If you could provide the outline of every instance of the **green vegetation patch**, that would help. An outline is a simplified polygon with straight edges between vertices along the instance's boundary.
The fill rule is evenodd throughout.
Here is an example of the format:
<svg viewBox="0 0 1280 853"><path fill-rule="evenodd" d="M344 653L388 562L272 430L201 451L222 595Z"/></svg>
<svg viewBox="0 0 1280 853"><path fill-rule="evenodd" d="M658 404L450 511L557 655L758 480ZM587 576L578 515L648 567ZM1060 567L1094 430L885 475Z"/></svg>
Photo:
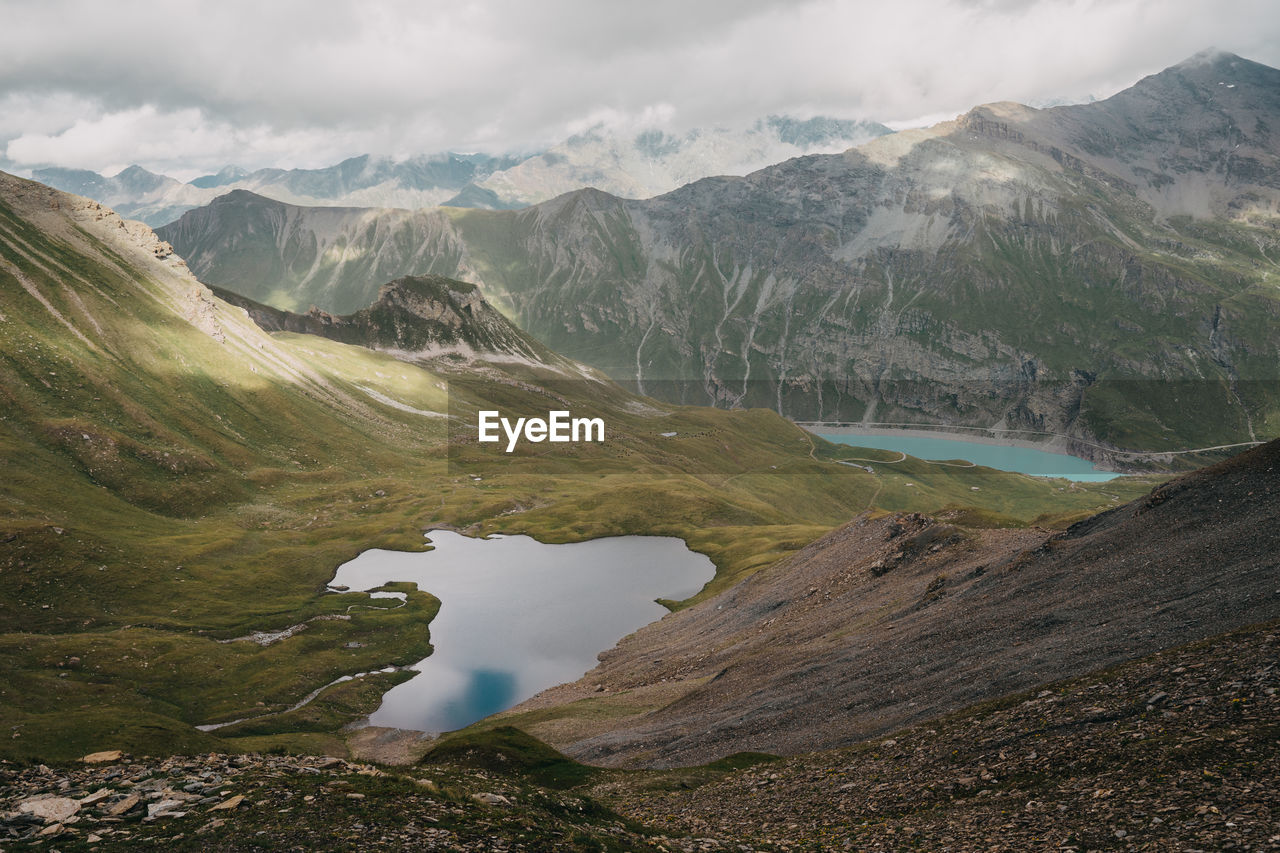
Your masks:
<svg viewBox="0 0 1280 853"><path fill-rule="evenodd" d="M447 765L484 769L525 778L539 785L557 789L574 787L591 781L600 771L574 761L548 745L519 729L505 725L492 728L458 733L447 736L424 755L421 763L429 765Z"/></svg>

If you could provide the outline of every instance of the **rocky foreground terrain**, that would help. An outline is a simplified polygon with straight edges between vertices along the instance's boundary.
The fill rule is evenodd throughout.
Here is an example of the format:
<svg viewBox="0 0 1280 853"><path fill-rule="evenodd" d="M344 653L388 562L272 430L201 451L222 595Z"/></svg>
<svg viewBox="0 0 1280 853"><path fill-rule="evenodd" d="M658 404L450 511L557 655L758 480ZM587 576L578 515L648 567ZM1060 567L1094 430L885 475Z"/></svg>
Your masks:
<svg viewBox="0 0 1280 853"><path fill-rule="evenodd" d="M1280 624L1271 623L920 724L858 747L782 760L751 754L704 768L649 772L586 771L573 788L549 789L517 774L445 764L387 768L329 757L214 755L159 760L100 754L87 763L61 767L0 765L0 849L101 850L701 850L1202 851L1280 850L1280 698Z"/></svg>
<svg viewBox="0 0 1280 853"><path fill-rule="evenodd" d="M215 755L157 760L123 758L117 753L105 753L108 762L68 768L0 766L7 811L0 818L0 850L12 844L53 849L266 850L417 849L436 850L538 850L658 849L658 841L645 839L619 818L576 796L556 794L479 773L451 774L447 783L431 772L397 772L335 758L246 755Z"/></svg>
<svg viewBox="0 0 1280 853"><path fill-rule="evenodd" d="M813 754L745 770L690 790L620 790L610 802L623 813L663 828L774 845L780 849L926 850L1205 851L1280 849L1280 772L1279 625L1272 623L1210 642L1169 651L1115 669L967 710L852 749Z"/></svg>
<svg viewBox="0 0 1280 853"><path fill-rule="evenodd" d="M1280 616L1280 445L1278 441L1158 486L1144 497L1056 532L1040 529L977 529L965 526L959 509L932 517L911 513L864 515L721 594L644 627L601 656L601 665L578 682L550 690L517 708L508 721L586 763L646 767L698 764L744 750L788 755L854 744L923 720Z"/></svg>

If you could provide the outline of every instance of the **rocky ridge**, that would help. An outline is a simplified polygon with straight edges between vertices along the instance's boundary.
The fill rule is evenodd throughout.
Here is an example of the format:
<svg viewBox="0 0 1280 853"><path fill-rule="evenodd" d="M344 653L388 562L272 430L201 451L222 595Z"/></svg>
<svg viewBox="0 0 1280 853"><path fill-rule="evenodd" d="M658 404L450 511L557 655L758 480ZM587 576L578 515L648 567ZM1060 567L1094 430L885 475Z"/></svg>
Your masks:
<svg viewBox="0 0 1280 853"><path fill-rule="evenodd" d="M348 316L336 316L314 308L303 314L281 311L219 288L213 291L226 302L244 308L255 322L267 332L282 331L316 335L347 343L395 353L399 358L432 358L449 355L465 359L479 355L508 357L549 364L564 361L519 330L487 303L475 285L435 276L403 277L382 286L374 304Z"/></svg>

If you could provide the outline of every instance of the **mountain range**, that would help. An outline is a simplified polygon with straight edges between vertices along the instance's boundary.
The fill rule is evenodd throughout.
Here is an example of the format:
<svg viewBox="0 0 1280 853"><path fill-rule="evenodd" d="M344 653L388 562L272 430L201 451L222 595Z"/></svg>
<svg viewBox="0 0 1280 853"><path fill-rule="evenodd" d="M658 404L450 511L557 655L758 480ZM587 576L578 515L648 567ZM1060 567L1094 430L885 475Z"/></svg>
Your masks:
<svg viewBox="0 0 1280 853"><path fill-rule="evenodd" d="M587 188L517 211L308 210L237 193L188 214L160 231L206 280L281 306L353 311L372 300L371 279L430 272L476 282L493 303L546 345L664 399L727 406L767 406L796 419L876 423L927 422L1022 430L1090 455L1102 447L1168 451L1253 441L1277 431L1280 336L1276 331L1280 139L1271 130L1280 120L1280 71L1229 54L1203 53L1103 101L1039 110L1008 103L985 105L935 127L883 136L839 154L798 157L741 177L708 177L649 200L630 200Z"/></svg>
<svg viewBox="0 0 1280 853"><path fill-rule="evenodd" d="M647 198L665 193L702 178L719 175L742 175L801 155L839 152L891 131L879 123L817 117L805 120L773 115L739 130L720 127L694 129L683 133L671 133L658 129L642 130L634 135L598 125L519 163L476 181L474 189L494 200L490 204L453 204L464 207L515 208L544 201L587 186L625 198Z"/></svg>
<svg viewBox="0 0 1280 853"><path fill-rule="evenodd" d="M249 189L273 197L304 205L346 204L397 207L421 207L441 204L478 179L519 162L522 158L450 153L399 160L365 155L350 158L333 166L316 169L261 169L251 172L232 166L185 183L134 164L110 178L88 170L47 167L33 170L35 180L64 191L89 197L109 206L123 215L156 227L234 188Z"/></svg>
<svg viewBox="0 0 1280 853"><path fill-rule="evenodd" d="M435 154L400 160L363 154L326 168L304 169L263 168L251 172L233 165L185 183L134 164L111 177L87 170L47 167L34 169L33 178L54 188L90 197L117 210L120 214L158 227L232 189L249 190L269 198L300 205L397 207L411 209L441 205L495 209L517 208L589 185L626 197L650 197L708 175L741 174L805 153L837 151L890 131L887 127L871 122L816 117L804 120L772 115L743 128L709 127L674 135L658 129L631 131L597 125L535 155Z"/></svg>

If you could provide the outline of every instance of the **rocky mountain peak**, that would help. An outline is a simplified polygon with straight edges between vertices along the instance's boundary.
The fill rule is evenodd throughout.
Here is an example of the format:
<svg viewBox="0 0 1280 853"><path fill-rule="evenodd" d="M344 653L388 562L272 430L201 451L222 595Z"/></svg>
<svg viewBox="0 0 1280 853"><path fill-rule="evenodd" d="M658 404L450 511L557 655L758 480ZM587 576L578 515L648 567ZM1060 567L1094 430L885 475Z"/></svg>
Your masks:
<svg viewBox="0 0 1280 853"><path fill-rule="evenodd" d="M1216 101L1244 100L1256 105L1274 107L1280 104L1280 70L1228 53L1219 51L1201 53L1163 71L1145 78L1121 94L1168 98L1185 97L1191 92Z"/></svg>
<svg viewBox="0 0 1280 853"><path fill-rule="evenodd" d="M202 176L191 181L191 185L201 189L223 186L246 178L250 173L241 167L229 163L215 174Z"/></svg>
<svg viewBox="0 0 1280 853"><path fill-rule="evenodd" d="M211 205L234 204L242 204L249 203L269 205L280 205L284 204L246 189L236 188L214 198L210 203Z"/></svg>
<svg viewBox="0 0 1280 853"><path fill-rule="evenodd" d="M442 355L483 358L491 354L552 364L561 361L514 326L486 302L475 285L435 275L403 276L382 286L373 305L350 314L338 315L314 307L302 314L276 309L220 288L213 289L222 299L245 310L254 322L265 331L283 331L317 335L350 344L424 358Z"/></svg>
<svg viewBox="0 0 1280 853"><path fill-rule="evenodd" d="M174 182L173 179L151 172L139 165L135 164L126 168L117 174L114 179L119 185L131 191L143 193L155 191L168 182Z"/></svg>

